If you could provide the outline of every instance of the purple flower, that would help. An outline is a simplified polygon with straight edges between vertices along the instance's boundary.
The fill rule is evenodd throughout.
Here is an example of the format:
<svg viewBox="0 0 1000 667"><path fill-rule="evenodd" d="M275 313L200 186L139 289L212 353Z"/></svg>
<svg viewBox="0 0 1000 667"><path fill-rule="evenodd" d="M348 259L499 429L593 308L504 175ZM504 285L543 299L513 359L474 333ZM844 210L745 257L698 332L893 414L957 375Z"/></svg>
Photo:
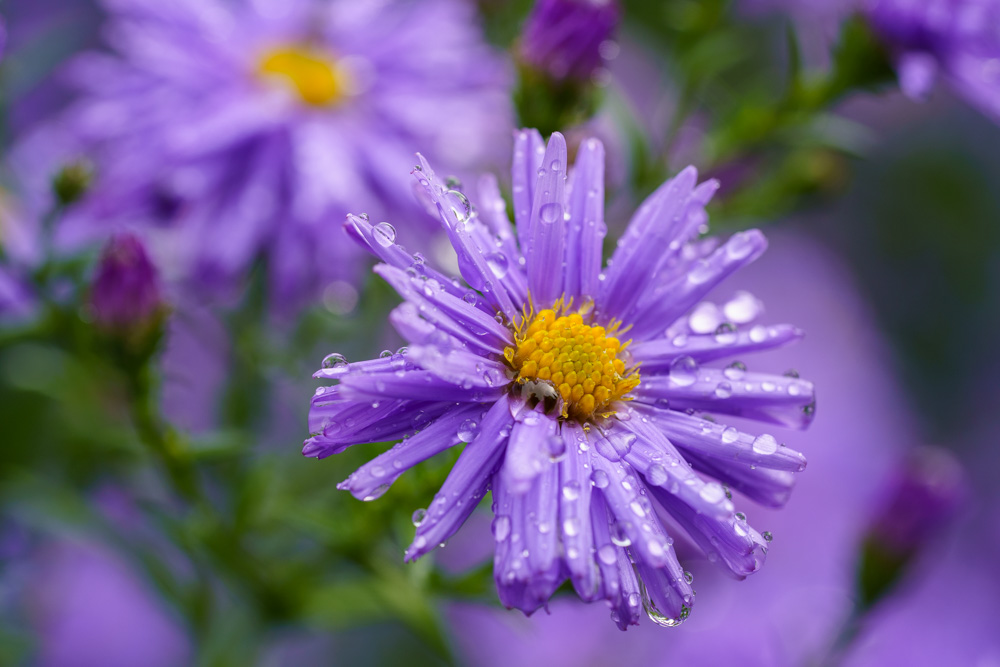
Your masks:
<svg viewBox="0 0 1000 667"><path fill-rule="evenodd" d="M913 98L923 98L928 95L936 77L940 75L964 98L995 119L1000 120L1000 0L869 0L865 9L872 25L893 52L902 90Z"/></svg>
<svg viewBox="0 0 1000 667"><path fill-rule="evenodd" d="M571 79L588 80L603 62L602 47L611 37L618 23L620 12L616 0L537 0L524 25L518 48L521 59L530 66L546 73L556 80Z"/></svg>
<svg viewBox="0 0 1000 667"><path fill-rule="evenodd" d="M62 159L86 154L97 167L92 195L71 213L66 236L103 235L110 226L138 221L156 229L158 254L170 257L170 274L196 280L199 286L239 287L253 261L264 258L271 274L275 303L301 302L306 291L357 279L358 249L325 232L329 220L343 217L348 201L361 203L374 214L419 220L423 212L396 176L412 166L412 145L425 145L451 169L468 168L489 157L510 128L504 62L482 42L470 4L454 0L356 2L300 0L220 1L103 0L110 15L107 37L116 54L89 53L76 60L67 72L81 94L57 124L40 129L19 151L20 159L48 175L53 158L33 157L52 153L52 144L64 145Z"/></svg>
<svg viewBox="0 0 1000 667"><path fill-rule="evenodd" d="M886 486L881 509L869 529L869 539L894 555L904 556L916 551L938 532L956 512L966 491L966 481L960 464L948 451L924 446L910 453Z"/></svg>
<svg viewBox="0 0 1000 667"><path fill-rule="evenodd" d="M126 336L148 331L162 313L164 305L161 294L158 274L141 241L133 233L116 233L105 246L100 257L90 296L90 304L95 324L101 329Z"/></svg>
<svg viewBox="0 0 1000 667"><path fill-rule="evenodd" d="M659 514L665 513L710 557L739 579L761 568L769 538L750 527L730 499L729 487L765 506L778 507L789 498L795 472L805 468L805 458L766 434L755 436L716 422L709 412L802 429L811 422L815 404L812 384L796 377L751 372L731 358L792 343L803 335L792 325L759 325L760 303L745 293L721 307L701 300L723 279L760 256L767 245L759 231L740 232L725 243L699 237L707 220L704 207L718 186L714 180L699 184L691 167L661 186L639 209L602 273L604 147L595 139L584 141L568 181L566 141L556 132L546 147L537 131L517 133L513 163L513 227L493 177L480 179L476 207L463 193L442 186L424 159L412 174L434 202L458 256L464 288L394 243L391 227L351 215L347 230L385 262L375 268L406 300L389 317L410 347L374 360L352 363L330 354L316 377L340 380L337 386L320 388L313 400L304 455L323 458L360 442L403 440L352 474L340 487L365 500L377 498L408 468L454 445L467 444L433 503L415 514L416 536L405 557L413 561L453 535L489 489L493 495L496 581L502 603L531 614L568 578L584 601L606 600L619 627L637 623L642 608L658 624L675 625L686 618L695 596Z"/></svg>

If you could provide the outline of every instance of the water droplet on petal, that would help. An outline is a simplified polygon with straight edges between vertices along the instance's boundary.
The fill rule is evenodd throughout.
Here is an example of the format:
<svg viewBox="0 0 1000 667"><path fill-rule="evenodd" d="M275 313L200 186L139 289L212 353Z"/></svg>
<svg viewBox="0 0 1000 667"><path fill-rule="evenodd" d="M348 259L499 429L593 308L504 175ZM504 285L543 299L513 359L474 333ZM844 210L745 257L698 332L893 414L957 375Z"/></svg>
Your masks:
<svg viewBox="0 0 1000 667"><path fill-rule="evenodd" d="M494 537L497 542L502 542L506 540L510 533L511 523L509 517L501 515L495 517L492 523L492 532Z"/></svg>
<svg viewBox="0 0 1000 667"><path fill-rule="evenodd" d="M599 561L605 565L610 566L614 565L617 561L617 553L614 547L610 544L606 544L597 549L597 556Z"/></svg>
<svg viewBox="0 0 1000 667"><path fill-rule="evenodd" d="M669 374L670 381L679 386L685 387L694 384L697 378L698 364L692 357L686 355L676 358L671 364Z"/></svg>
<svg viewBox="0 0 1000 667"><path fill-rule="evenodd" d="M380 222L373 227L373 235L377 243L383 247L391 247L395 241L396 235L396 231L392 225L386 222Z"/></svg>
<svg viewBox="0 0 1000 667"><path fill-rule="evenodd" d="M556 202L552 202L541 205L539 212L539 215L542 222L549 224L562 219L563 215L563 208L561 204Z"/></svg>
<svg viewBox="0 0 1000 667"><path fill-rule="evenodd" d="M412 522L414 526L419 527L426 517L427 513L426 509L421 508L414 511L412 515Z"/></svg>
<svg viewBox="0 0 1000 667"><path fill-rule="evenodd" d="M486 256L486 261L488 266L496 278L501 279L507 275L509 268L509 264L505 255L501 253L493 253Z"/></svg>
<svg viewBox="0 0 1000 667"><path fill-rule="evenodd" d="M768 434L762 434L753 441L752 447L754 452L763 455L773 454L778 449L778 444L774 437Z"/></svg>
<svg viewBox="0 0 1000 667"><path fill-rule="evenodd" d="M646 476L649 483L655 486L662 486L667 482L668 476L666 469L661 464L653 464L649 469Z"/></svg>
<svg viewBox="0 0 1000 667"><path fill-rule="evenodd" d="M595 470L591 475L591 480L594 486L600 489L607 488L610 482L609 477L605 471L601 470Z"/></svg>
<svg viewBox="0 0 1000 667"><path fill-rule="evenodd" d="M723 430L721 437L721 441L725 444L730 444L737 441L739 437L739 432L736 428L732 427L728 427Z"/></svg>

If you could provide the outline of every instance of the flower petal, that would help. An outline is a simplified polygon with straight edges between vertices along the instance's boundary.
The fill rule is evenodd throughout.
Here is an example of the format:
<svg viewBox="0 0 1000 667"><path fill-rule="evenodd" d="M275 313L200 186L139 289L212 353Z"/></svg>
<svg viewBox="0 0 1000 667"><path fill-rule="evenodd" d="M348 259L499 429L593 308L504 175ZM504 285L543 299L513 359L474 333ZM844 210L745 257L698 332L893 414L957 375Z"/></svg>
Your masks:
<svg viewBox="0 0 1000 667"><path fill-rule="evenodd" d="M804 334L801 329L787 324L781 324L768 327L762 326L743 331L732 331L726 330L714 335L689 335L685 334L635 343L628 349L635 361L642 363L642 370L644 374L669 370L670 365L679 358L687 355L699 363L703 363L734 356L755 353L783 346L800 340Z"/></svg>
<svg viewBox="0 0 1000 667"><path fill-rule="evenodd" d="M594 543L590 509L593 486L589 476L590 465L588 452L579 452L577 443L584 438L583 428L572 422L564 422L561 437L566 451L559 465L559 524L564 553L564 561L578 595L585 601L593 601L601 596L600 572L594 560Z"/></svg>
<svg viewBox="0 0 1000 667"><path fill-rule="evenodd" d="M336 488L346 490L360 500L373 500L383 494L403 472L445 450L462 442L460 434L465 423L471 421L478 423L486 411L481 405L470 405L448 410L413 436L403 440L359 468Z"/></svg>
<svg viewBox="0 0 1000 667"><path fill-rule="evenodd" d="M568 299L582 297L593 299L597 297L602 257L603 241L606 231L604 220L604 166L605 154L603 145L598 139L590 138L581 144L569 181L569 218L567 233L564 275L564 294Z"/></svg>
<svg viewBox="0 0 1000 667"><path fill-rule="evenodd" d="M565 140L562 134L554 132L550 138L536 182L531 212L531 227L525 254L529 290L533 301L538 308L548 308L562 295L563 279L563 267L566 227L564 218L566 202L565 191L565 171L567 167L567 150Z"/></svg>
<svg viewBox="0 0 1000 667"><path fill-rule="evenodd" d="M515 132L515 137L512 168L512 196L518 242L523 252L529 247L535 184L545 150L545 144L537 129L524 129Z"/></svg>
<svg viewBox="0 0 1000 667"><path fill-rule="evenodd" d="M631 333L636 340L644 340L660 334L671 324L687 312L728 276L758 258L766 248L766 240L758 230L749 230L734 235L721 247L705 259L698 261L680 276L646 292L628 319L633 326ZM635 266L633 270L642 271L641 267Z"/></svg>
<svg viewBox="0 0 1000 667"><path fill-rule="evenodd" d="M793 377L744 372L739 380L730 380L723 369L699 369L695 366L689 366L668 375L644 376L634 393L642 402L649 403L666 399L673 410L690 409L737 416L787 427L804 429L811 423L815 410L815 395L812 383Z"/></svg>
<svg viewBox="0 0 1000 667"><path fill-rule="evenodd" d="M405 554L405 561L412 562L452 536L474 510L488 489L488 484L503 455L512 420L508 400L497 400L484 417L478 436L470 442L462 452L428 510L425 519L417 527L415 539Z"/></svg>

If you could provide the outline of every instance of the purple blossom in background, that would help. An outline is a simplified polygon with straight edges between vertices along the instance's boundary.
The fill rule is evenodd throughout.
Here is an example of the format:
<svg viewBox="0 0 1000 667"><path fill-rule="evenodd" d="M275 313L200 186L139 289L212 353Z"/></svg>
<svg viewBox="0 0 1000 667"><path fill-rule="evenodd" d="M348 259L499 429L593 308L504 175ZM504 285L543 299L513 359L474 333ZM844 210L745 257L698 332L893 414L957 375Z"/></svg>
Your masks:
<svg viewBox="0 0 1000 667"><path fill-rule="evenodd" d="M179 625L159 603L151 590L122 561L103 549L87 543L64 541L54 545L37 560L38 566L28 602L40 639L38 664L50 667L127 667L140 664L150 667L167 667L188 663L190 651L188 641Z"/></svg>
<svg viewBox="0 0 1000 667"><path fill-rule="evenodd" d="M114 235L105 246L99 259L90 297L90 305L95 323L100 329L127 335L148 329L158 317L164 307L157 272L142 243L134 234L126 232Z"/></svg>
<svg viewBox="0 0 1000 667"><path fill-rule="evenodd" d="M928 95L936 78L940 76L965 99L996 120L1000 120L1000 0L868 0L865 10L876 32L883 38L894 57L902 89L910 97L921 99Z"/></svg>
<svg viewBox="0 0 1000 667"><path fill-rule="evenodd" d="M947 450L925 447L911 452L894 473L886 488L881 511L875 518L869 530L870 539L894 555L905 556L918 550L952 518L959 506L967 486L961 466Z"/></svg>
<svg viewBox="0 0 1000 667"><path fill-rule="evenodd" d="M570 79L583 80L589 79L604 60L601 47L611 38L620 18L620 10L616 0L537 0L524 25L518 46L518 51L523 62L538 70L543 71L556 80Z"/></svg>
<svg viewBox="0 0 1000 667"><path fill-rule="evenodd" d="M69 213L62 238L103 236L111 226L136 222L149 227L152 246L170 277L195 280L198 287L236 287L256 259L263 257L270 272L274 302L290 307L331 284L358 280L358 250L328 229L359 201L376 216L392 214L418 225L423 212L397 175L413 166L412 146L425 146L451 169L469 168L491 157L510 128L506 64L482 41L472 5L455 0L354 2L299 0L189 0L167 3L156 0L103 0L110 17L105 34L115 53L88 53L75 60L67 73L80 95L55 123L41 128L18 148L17 163L41 184L61 162L85 154L97 167L92 194Z"/></svg>
<svg viewBox="0 0 1000 667"><path fill-rule="evenodd" d="M416 536L405 557L417 559L454 535L489 489L493 495L494 574L502 603L531 614L568 578L583 601L606 600L620 629L636 623L642 610L659 625L675 625L685 619L694 600L690 576L682 568L659 512L667 514L707 555L739 579L761 568L770 537L752 529L730 499L729 487L764 506L779 507L788 500L795 472L805 469L805 457L766 434L755 436L716 422L709 412L800 429L811 423L815 404L812 384L796 377L752 372L733 358L798 341L802 332L790 325L765 326L757 322L760 302L744 292L721 307L701 300L721 281L762 254L767 244L759 231L739 232L726 243L698 238L708 220L704 208L719 185L712 180L699 185L691 167L663 185L640 207L602 273L604 149L599 140L584 140L568 181L566 141L556 132L546 147L537 131L525 130L516 135L512 174L515 223L512 227L494 177L481 178L475 208L464 194L442 186L424 159L413 174L437 207L470 288L457 285L397 245L390 225L350 216L348 231L386 263L375 268L405 300L389 317L410 347L374 360L353 363L331 354L315 376L340 381L315 393L304 455L323 459L356 443L404 439L359 469L340 485L362 500L376 499L408 468L460 442L467 444L430 508L415 512Z"/></svg>

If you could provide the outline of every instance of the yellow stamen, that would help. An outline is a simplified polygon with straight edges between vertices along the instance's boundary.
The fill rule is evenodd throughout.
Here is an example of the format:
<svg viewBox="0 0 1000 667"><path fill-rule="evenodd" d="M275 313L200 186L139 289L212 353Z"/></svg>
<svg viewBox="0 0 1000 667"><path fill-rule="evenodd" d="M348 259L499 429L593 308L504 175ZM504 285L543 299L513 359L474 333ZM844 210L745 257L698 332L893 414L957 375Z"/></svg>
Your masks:
<svg viewBox="0 0 1000 667"><path fill-rule="evenodd" d="M628 343L622 344L616 336L619 332L620 323L613 321L606 327L587 323L588 308L569 313L572 304L563 304L561 300L551 309L543 310L534 315L526 309L523 320L514 327L515 345L504 350L504 356L511 368L517 373L516 380L521 385L542 381L550 385L562 399L561 417L585 422L615 414L611 404L618 400L628 400L626 395L640 383L638 368L627 369L622 355Z"/></svg>
<svg viewBox="0 0 1000 667"><path fill-rule="evenodd" d="M273 49L264 53L258 64L258 73L263 76L279 80L293 88L303 102L312 106L332 106L344 96L345 88L345 74L330 55L309 46L296 46L292 45Z"/></svg>

